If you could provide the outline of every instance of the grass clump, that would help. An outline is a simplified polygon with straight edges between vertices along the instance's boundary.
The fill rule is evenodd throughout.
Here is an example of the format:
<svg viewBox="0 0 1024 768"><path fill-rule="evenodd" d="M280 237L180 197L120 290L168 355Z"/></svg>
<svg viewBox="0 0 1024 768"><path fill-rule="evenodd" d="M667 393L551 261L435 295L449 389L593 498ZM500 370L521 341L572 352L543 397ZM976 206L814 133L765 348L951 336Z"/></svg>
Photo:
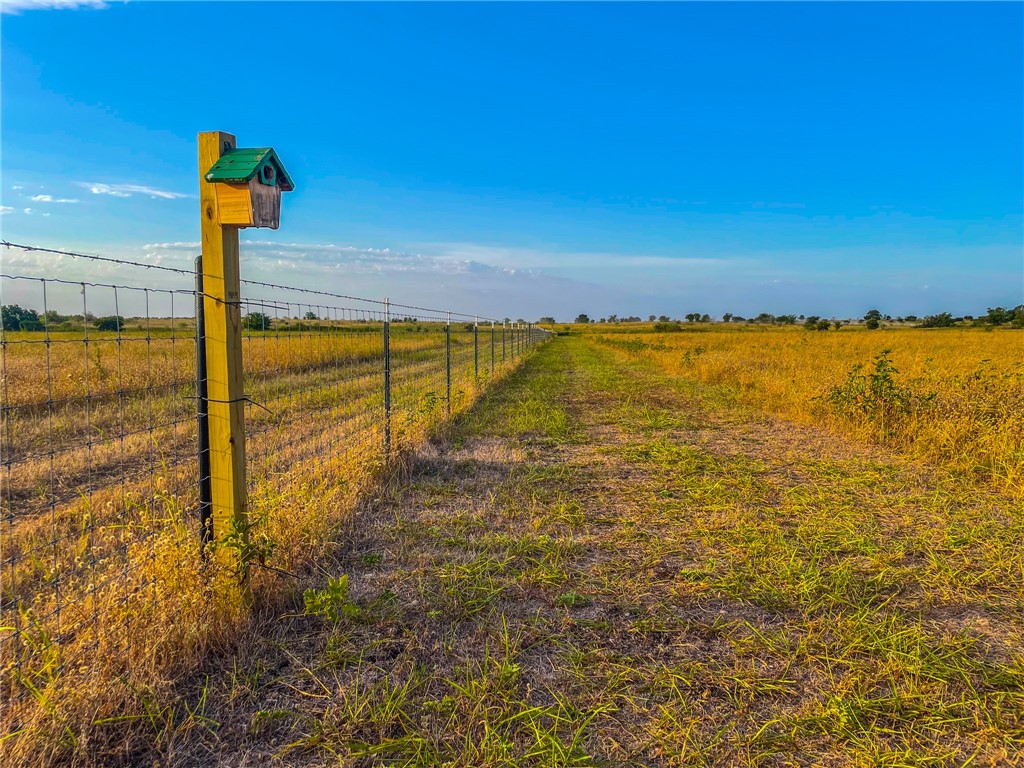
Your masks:
<svg viewBox="0 0 1024 768"><path fill-rule="evenodd" d="M875 357L871 369L866 370L863 364L855 364L850 371L846 380L830 389L825 398L837 414L855 423L866 423L874 428L879 438L893 437L899 429L909 418L923 418L936 396L936 392L918 393L909 387L898 383L895 376L899 372L890 358L892 350L887 349Z"/></svg>

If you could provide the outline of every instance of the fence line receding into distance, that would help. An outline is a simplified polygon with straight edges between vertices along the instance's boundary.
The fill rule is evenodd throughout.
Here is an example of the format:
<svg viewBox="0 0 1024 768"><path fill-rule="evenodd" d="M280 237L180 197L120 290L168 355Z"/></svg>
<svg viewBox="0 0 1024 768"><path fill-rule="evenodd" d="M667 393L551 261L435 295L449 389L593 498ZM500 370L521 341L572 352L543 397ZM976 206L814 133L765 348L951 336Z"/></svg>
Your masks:
<svg viewBox="0 0 1024 768"><path fill-rule="evenodd" d="M210 528L206 443L202 423L207 368L197 315L202 296L195 270L4 243L5 266L12 252L37 254L31 275L0 273L0 295L5 308L0 329L0 662L2 696L40 689L67 665L101 654L108 659L132 657L132 644L141 642L133 624L173 623L180 607L173 573L202 574L209 541L274 567L269 547L274 531L260 531L266 512L300 487L345 483L348 476L378 466L469 403L494 379L550 334L534 325L243 279L241 297L247 488L251 531L227 531ZM63 259L93 259L104 278L83 281L57 278ZM145 270L159 270L161 287L141 279Z"/></svg>

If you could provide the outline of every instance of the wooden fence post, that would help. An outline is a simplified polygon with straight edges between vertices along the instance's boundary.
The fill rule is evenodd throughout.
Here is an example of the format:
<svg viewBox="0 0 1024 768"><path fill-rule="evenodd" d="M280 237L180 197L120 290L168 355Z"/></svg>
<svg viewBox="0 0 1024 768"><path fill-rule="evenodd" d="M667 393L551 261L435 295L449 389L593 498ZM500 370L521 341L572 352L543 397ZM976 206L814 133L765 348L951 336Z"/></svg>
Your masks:
<svg viewBox="0 0 1024 768"><path fill-rule="evenodd" d="M205 175L227 150L235 149L235 136L215 130L198 134L201 214L201 231L207 364L208 419L210 438L210 465L213 527L214 541L220 543L229 534L234 534L235 547L217 547L222 561L238 573L241 585L247 590L248 576L247 563L236 556L243 551L248 540L246 468L238 226L222 225L217 195Z"/></svg>

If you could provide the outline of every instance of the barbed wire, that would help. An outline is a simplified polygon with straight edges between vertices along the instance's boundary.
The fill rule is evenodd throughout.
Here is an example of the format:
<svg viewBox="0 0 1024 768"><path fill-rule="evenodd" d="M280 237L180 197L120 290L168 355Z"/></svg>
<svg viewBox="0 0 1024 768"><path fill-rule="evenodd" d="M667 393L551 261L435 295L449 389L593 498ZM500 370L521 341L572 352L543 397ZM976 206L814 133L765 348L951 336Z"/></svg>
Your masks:
<svg viewBox="0 0 1024 768"><path fill-rule="evenodd" d="M436 313L467 320L490 322L502 322L500 318L489 317L438 308L401 303L384 299L375 299L332 292L241 278L240 283L244 285L256 286L276 290L285 290L293 292L384 306L388 305L393 309L407 310ZM127 266L163 271L194 278L194 270L141 262L73 251L16 243L0 239L0 245L28 252L38 252ZM62 282L68 284L83 284L83 281L63 280L52 278L46 278L51 282ZM27 276L5 275L12 279L39 279ZM86 282L86 285L94 286L115 287L111 285ZM132 286L117 286L127 288Z"/></svg>
<svg viewBox="0 0 1024 768"><path fill-rule="evenodd" d="M15 243L5 240L1 240L0 245L10 248L14 248L28 252L39 252L110 263L126 266L131 266L174 273L182 275L194 276L194 270L172 267L156 264L149 264L129 260L65 250Z"/></svg>
<svg viewBox="0 0 1024 768"><path fill-rule="evenodd" d="M150 663L149 643L171 623L200 634L219 616L208 554L211 546L230 546L232 528L214 520L211 409L240 404L245 471L235 477L255 513L243 522L255 541L269 541L284 555L268 564L263 555L250 564L289 577L304 563L313 531L331 530L353 511L354 491L427 438L442 422L466 411L550 333L532 324L498 322L487 329L462 320L491 318L246 279L238 301L215 300L239 309L237 390L212 389L207 358L212 355L227 369L226 344L207 332L203 283L193 270L0 240L0 247L44 254L37 265L12 267L39 275L0 273L0 292L31 309L32 318L6 307L0 322L0 575L4 584L0 619L0 701L28 712L39 676L66 676L65 684L92 674L96 658L115 658L127 668ZM64 262L49 255L173 273L175 278L85 267L85 280L70 279ZM122 685L121 678L89 678L89 690Z"/></svg>

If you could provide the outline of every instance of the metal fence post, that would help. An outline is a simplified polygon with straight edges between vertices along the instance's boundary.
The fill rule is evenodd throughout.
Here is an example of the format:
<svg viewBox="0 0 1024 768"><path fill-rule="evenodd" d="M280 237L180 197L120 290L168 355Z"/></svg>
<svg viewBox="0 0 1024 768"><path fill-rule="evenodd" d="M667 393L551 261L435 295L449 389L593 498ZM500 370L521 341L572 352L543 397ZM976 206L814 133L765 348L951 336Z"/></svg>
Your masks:
<svg viewBox="0 0 1024 768"><path fill-rule="evenodd" d="M210 467L210 447L207 381L207 363L205 341L205 318L202 255L195 258L195 291L196 317L195 338L196 362L197 443L199 482L198 486L199 498L198 516L200 524L201 555L204 559L209 555L209 546L213 540L212 499Z"/></svg>
<svg viewBox="0 0 1024 768"><path fill-rule="evenodd" d="M448 310L445 331L446 359L446 395L447 413L450 417L451 411L451 312Z"/></svg>
<svg viewBox="0 0 1024 768"><path fill-rule="evenodd" d="M505 363L506 361L506 322L504 319L502 322L502 362Z"/></svg>
<svg viewBox="0 0 1024 768"><path fill-rule="evenodd" d="M478 316L476 316L474 322L473 330L474 336L474 374L475 386L478 382L479 378L479 355L478 332Z"/></svg>
<svg viewBox="0 0 1024 768"><path fill-rule="evenodd" d="M385 298L385 303L383 337L384 357L384 399L385 421L384 429L385 451L385 458L389 463L391 458L391 377L390 345L390 310L389 299Z"/></svg>
<svg viewBox="0 0 1024 768"><path fill-rule="evenodd" d="M490 350L491 356L490 375L494 376L495 360L495 327L494 320L490 320Z"/></svg>

